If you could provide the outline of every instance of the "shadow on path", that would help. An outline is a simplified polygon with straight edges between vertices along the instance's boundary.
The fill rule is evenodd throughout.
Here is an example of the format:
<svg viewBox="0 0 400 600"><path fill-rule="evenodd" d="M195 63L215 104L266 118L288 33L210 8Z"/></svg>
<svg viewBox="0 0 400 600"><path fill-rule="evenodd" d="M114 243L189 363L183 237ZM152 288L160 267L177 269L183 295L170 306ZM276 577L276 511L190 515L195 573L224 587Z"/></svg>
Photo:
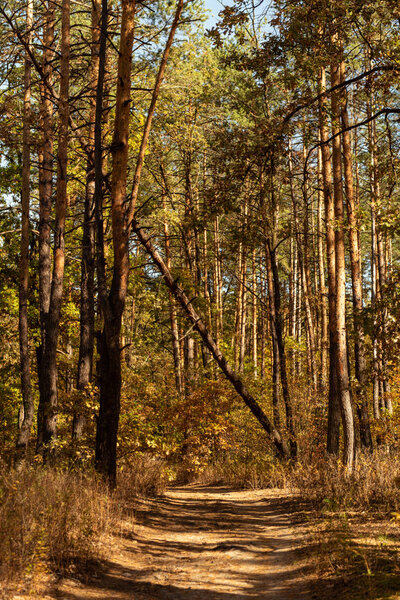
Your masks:
<svg viewBox="0 0 400 600"><path fill-rule="evenodd" d="M66 582L59 588L58 597L64 600L114 599L155 600L247 600L258 598L265 600L311 600L308 577L302 558L309 543L304 518L291 519L291 514L302 515L299 505L284 497L283 493L271 490L253 491L233 491L223 487L186 486L170 489L164 498L137 502L135 509L137 523L134 534L123 534L118 553L105 566L104 572L89 581L88 586L78 582Z"/></svg>

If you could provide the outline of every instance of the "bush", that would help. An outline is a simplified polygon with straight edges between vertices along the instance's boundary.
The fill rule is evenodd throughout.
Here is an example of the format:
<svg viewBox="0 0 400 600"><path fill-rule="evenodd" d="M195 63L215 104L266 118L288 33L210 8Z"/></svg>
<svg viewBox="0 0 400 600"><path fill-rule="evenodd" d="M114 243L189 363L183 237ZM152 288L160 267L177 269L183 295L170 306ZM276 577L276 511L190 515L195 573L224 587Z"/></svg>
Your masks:
<svg viewBox="0 0 400 600"><path fill-rule="evenodd" d="M24 466L20 471L4 471L0 476L0 579L13 579L49 570L64 571L74 563L87 561L102 555L101 539L111 524L112 515L110 499L103 485L93 477L57 471L49 468Z"/></svg>

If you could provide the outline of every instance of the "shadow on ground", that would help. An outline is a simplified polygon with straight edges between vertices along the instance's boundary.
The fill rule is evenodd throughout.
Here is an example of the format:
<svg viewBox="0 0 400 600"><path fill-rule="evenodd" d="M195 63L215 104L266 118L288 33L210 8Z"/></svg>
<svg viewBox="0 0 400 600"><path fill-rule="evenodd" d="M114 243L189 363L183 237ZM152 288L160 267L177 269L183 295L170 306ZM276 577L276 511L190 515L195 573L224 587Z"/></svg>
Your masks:
<svg viewBox="0 0 400 600"><path fill-rule="evenodd" d="M133 534L128 532L122 534L121 552L114 560L105 563L102 572L89 578L87 584L75 582L75 587L66 584L59 589L58 596L64 600L114 599L155 600L250 600L256 598L267 600L304 600L318 597L310 592L309 574L304 559L310 547L304 515L300 505L278 493L270 491L235 492L223 487L186 486L170 490L165 497L138 502L135 506L137 525ZM294 513L297 519L290 519Z"/></svg>

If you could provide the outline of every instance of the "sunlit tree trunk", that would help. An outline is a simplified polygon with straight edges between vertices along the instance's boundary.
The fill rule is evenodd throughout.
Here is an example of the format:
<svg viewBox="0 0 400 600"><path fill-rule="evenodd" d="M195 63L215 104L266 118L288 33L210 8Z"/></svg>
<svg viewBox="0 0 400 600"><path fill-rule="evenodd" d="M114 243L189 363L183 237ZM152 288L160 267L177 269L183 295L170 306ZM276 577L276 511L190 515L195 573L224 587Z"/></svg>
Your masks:
<svg viewBox="0 0 400 600"><path fill-rule="evenodd" d="M327 390L328 378L329 342L329 323L327 297L327 292L325 282L325 274L323 242L324 237L323 228L323 213L324 199L323 195L322 160L322 151L320 147L318 150L318 190L317 235L319 290L319 299L321 315L321 325L320 344L321 362L320 387L322 391Z"/></svg>
<svg viewBox="0 0 400 600"><path fill-rule="evenodd" d="M360 436L361 446L372 449L372 440L370 428L366 387L367 383L365 347L362 319L363 299L361 264L361 256L359 242L359 207L354 193L352 156L347 105L347 94L342 104L341 111L343 130L342 139L345 189L346 195L346 203L349 226L349 243L353 301L354 337L355 367L355 374L359 385L356 404L358 408L360 427ZM345 66L343 61L341 67L341 80L345 81Z"/></svg>
<svg viewBox="0 0 400 600"><path fill-rule="evenodd" d="M344 444L343 453L343 463L351 471L354 458L354 434L353 411L350 394L346 331L346 280L343 201L341 152L340 129L340 94L336 91L331 94L332 120L332 133L334 137L332 147L333 173L335 220L335 257L336 279L335 316L336 354L336 364L340 407L342 420ZM331 65L331 83L334 87L340 83L340 65Z"/></svg>
<svg viewBox="0 0 400 600"><path fill-rule="evenodd" d="M90 98L88 144L88 158L86 170L86 182L83 229L82 246L80 318L80 338L77 381L78 390L84 390L92 380L94 341L95 297L94 277L95 273L95 209L94 202L95 184L94 161L96 99L96 90L99 68L99 55L101 4L100 0L93 0L91 20L92 30L90 87ZM80 439L85 423L83 415L78 411L73 416L72 435L73 439Z"/></svg>
<svg viewBox="0 0 400 600"><path fill-rule="evenodd" d="M323 193L324 192L326 233L326 247L328 282L329 328L329 395L328 418L327 451L337 456L339 452L340 430L340 410L338 396L338 388L336 364L335 312L335 297L336 291L335 270L335 230L334 225L335 221L334 204L332 184L332 171L329 147L327 141L329 137L327 125L327 102L325 97L320 97L319 104L319 125L322 155ZM319 90L320 94L326 91L326 77L324 68L320 68L319 77Z"/></svg>
<svg viewBox="0 0 400 600"><path fill-rule="evenodd" d="M121 323L127 290L129 269L128 244L128 232L126 228L125 204L128 152L132 52L136 4L135 0L124 0L122 4L121 31L119 53L114 132L112 148L111 205L114 258L113 274L110 292L107 295L107 288L99 287L100 302L104 324L99 344L100 359L99 363L100 407L97 423L96 444L96 467L108 480L112 488L116 482L116 457L118 426L120 409L121 373L120 339ZM107 18L103 10L102 19Z"/></svg>
<svg viewBox="0 0 400 600"><path fill-rule="evenodd" d="M57 428L57 408L58 400L57 377L57 351L63 291L65 260L65 226L68 202L67 195L67 179L69 120L69 73L70 51L70 0L63 0L61 9L60 84L58 114L57 183L56 185L53 266L49 309L47 322L45 346L43 355L42 386L41 392L43 411L43 442L45 455L52 451L52 444L56 436Z"/></svg>
<svg viewBox="0 0 400 600"><path fill-rule="evenodd" d="M257 284L256 261L256 250L254 247L252 254L252 359L254 372L254 376L257 377L258 373L258 324L257 301Z"/></svg>
<svg viewBox="0 0 400 600"><path fill-rule="evenodd" d="M28 322L29 268L30 206L30 189L31 143L30 129L31 125L31 59L29 53L32 46L33 0L28 0L26 10L26 28L25 41L27 48L25 52L24 73L24 93L23 116L22 149L22 178L21 201L21 231L19 277L19 337L22 404L20 408L20 416L18 420L18 433L16 445L17 451L17 459L22 458L26 451L29 442L34 415L34 408L31 385Z"/></svg>

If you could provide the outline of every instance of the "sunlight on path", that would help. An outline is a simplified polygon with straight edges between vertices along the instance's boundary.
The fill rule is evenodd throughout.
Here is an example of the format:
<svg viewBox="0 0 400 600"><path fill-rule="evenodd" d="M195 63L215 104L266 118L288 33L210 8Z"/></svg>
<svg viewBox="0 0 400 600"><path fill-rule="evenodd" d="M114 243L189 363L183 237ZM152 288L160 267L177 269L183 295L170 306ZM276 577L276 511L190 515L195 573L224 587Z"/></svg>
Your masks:
<svg viewBox="0 0 400 600"><path fill-rule="evenodd" d="M256 598L267 600L303 600L310 599L301 550L306 544L306 528L304 524L294 525L289 522L290 503L281 491L266 490L252 491L233 491L218 487L187 486L169 490L165 497L140 503L137 509L137 524L133 535L124 537L118 552L108 566L107 572L85 586L77 582L65 582L56 596L64 600L114 599L151 600L248 600Z"/></svg>

